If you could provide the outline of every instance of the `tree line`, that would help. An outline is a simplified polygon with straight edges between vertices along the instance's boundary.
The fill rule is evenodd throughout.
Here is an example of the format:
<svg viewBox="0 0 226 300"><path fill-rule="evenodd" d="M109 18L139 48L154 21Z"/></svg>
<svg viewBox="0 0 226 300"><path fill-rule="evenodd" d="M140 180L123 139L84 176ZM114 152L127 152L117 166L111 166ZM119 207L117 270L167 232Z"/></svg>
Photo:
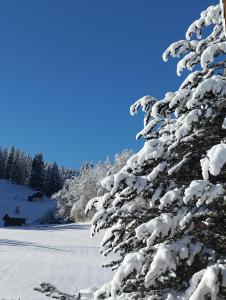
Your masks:
<svg viewBox="0 0 226 300"><path fill-rule="evenodd" d="M0 147L0 179L5 179L18 184L27 186L40 191L49 196L59 191L63 187L64 183L67 179L71 178L77 174L77 170L59 167L56 162L52 163L48 163L44 161L43 154L39 153L33 157L18 149L12 146L12 147L4 149Z"/></svg>

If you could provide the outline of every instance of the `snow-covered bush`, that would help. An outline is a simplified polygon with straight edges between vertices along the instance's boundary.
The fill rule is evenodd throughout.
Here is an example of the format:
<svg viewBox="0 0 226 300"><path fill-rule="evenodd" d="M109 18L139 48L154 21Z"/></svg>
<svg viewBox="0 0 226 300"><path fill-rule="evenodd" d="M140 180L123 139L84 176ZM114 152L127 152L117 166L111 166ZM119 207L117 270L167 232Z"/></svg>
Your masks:
<svg viewBox="0 0 226 300"><path fill-rule="evenodd" d="M71 211L71 218L75 221L82 221L88 218L89 220L93 213L85 214L85 209L88 202L92 197L97 196L103 194L103 190L101 186L101 181L107 174L110 168L111 164L109 160L104 161L106 162L100 162L95 165L85 169L81 172L80 176L75 181L71 183L71 187L70 192L73 193L73 205Z"/></svg>
<svg viewBox="0 0 226 300"><path fill-rule="evenodd" d="M134 103L130 109L133 116L141 107L145 114L143 130L138 133L137 138L142 137L146 140L143 148L129 159L125 167L116 174L108 176L101 184L108 191L104 195L91 200L86 209L94 207L97 211L92 220L92 235L102 229L107 229L101 245L102 253L106 256L110 253L119 253L118 258L104 265L116 270L112 280L95 293L95 299L128 299L207 300L226 299L226 206L225 202L226 174L226 131L225 127L226 109L226 79L224 71L226 63L221 54L226 54L226 44L221 5L217 4L202 12L200 18L191 24L186 34L186 39L174 43L162 54L165 62L170 56L180 58L177 67L178 76L185 70L194 71L189 75L176 92L167 93L164 99L158 100L150 96L145 96ZM204 32L206 26L210 29ZM205 37L205 32L211 33Z"/></svg>
<svg viewBox="0 0 226 300"><path fill-rule="evenodd" d="M106 190L102 187L101 182L107 175L116 173L125 165L128 159L132 156L132 151L126 149L121 153L115 155L114 163L113 164L107 159L106 161L97 163L96 165L91 165L87 163L83 165L78 176L75 176L74 179L66 181L62 190L61 190L53 197L57 199L58 209L58 213L64 220L79 221L84 221L91 218L96 210L92 210L87 214L85 214L85 210L86 206L90 199L100 196L104 194Z"/></svg>
<svg viewBox="0 0 226 300"><path fill-rule="evenodd" d="M133 154L133 151L129 149L126 149L120 153L117 153L114 158L114 162L110 169L110 173L113 174L117 173L118 172L124 167L128 160Z"/></svg>

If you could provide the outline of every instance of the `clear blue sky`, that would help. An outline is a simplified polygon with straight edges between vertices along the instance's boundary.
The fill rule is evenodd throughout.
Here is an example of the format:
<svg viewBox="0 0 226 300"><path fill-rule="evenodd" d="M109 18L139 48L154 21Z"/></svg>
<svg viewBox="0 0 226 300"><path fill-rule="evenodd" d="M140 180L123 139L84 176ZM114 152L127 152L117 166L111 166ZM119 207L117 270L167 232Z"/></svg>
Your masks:
<svg viewBox="0 0 226 300"><path fill-rule="evenodd" d="M161 99L165 92L176 89L181 80L176 77L175 69L176 65L173 60L166 64L161 61L162 52L171 42L183 38L188 25L199 16L200 11L210 5L218 1L191 0L187 1L171 0L172 1L135 0L1 0L0 5L0 110L1 146L6 147L13 145L31 154L42 151L46 160L57 162L68 167L79 167L83 161L96 161L105 159L107 155L112 156L126 148L140 149L142 143L135 140L136 132L142 128L142 115L132 118L129 114L129 108L133 101L147 93Z"/></svg>

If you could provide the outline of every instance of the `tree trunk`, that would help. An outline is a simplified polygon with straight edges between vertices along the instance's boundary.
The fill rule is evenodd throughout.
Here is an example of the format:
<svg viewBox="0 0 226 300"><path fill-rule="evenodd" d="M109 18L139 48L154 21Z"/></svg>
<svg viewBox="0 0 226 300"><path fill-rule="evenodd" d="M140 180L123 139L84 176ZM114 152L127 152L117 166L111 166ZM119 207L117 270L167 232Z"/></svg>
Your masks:
<svg viewBox="0 0 226 300"><path fill-rule="evenodd" d="M223 14L224 20L224 28L226 28L226 0L220 0L222 1L223 9L223 13L224 15Z"/></svg>

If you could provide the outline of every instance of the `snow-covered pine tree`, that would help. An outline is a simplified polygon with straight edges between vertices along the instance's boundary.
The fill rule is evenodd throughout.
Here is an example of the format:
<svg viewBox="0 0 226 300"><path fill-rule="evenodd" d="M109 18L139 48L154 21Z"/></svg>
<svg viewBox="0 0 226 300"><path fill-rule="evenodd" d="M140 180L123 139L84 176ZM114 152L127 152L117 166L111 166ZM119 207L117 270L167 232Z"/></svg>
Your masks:
<svg viewBox="0 0 226 300"><path fill-rule="evenodd" d="M50 163L46 163L45 166L45 183L44 181L45 189L45 193L48 194L49 187L50 183L51 172L52 168L52 164Z"/></svg>
<svg viewBox="0 0 226 300"><path fill-rule="evenodd" d="M15 148L13 147L11 147L8 152L7 155L7 156L5 164L5 179L9 180L11 177L11 173L14 160L15 152Z"/></svg>
<svg viewBox="0 0 226 300"><path fill-rule="evenodd" d="M77 180L78 183L79 181L78 175L77 177L76 175L73 179L69 179L65 181L63 188L57 193L52 196L52 198L56 200L57 204L57 216L63 220L67 222L68 222L72 221L71 212L74 202L74 196L72 193L72 184L74 188L75 183L76 184L75 180Z"/></svg>
<svg viewBox="0 0 226 300"><path fill-rule="evenodd" d="M11 174L10 179L14 182L20 184L24 184L24 180L23 171L21 152L18 150L15 151L14 159L11 170Z"/></svg>
<svg viewBox="0 0 226 300"><path fill-rule="evenodd" d="M115 156L114 163L110 171L112 175L113 174L118 173L125 165L130 157L133 155L133 151L130 149L126 149L121 152L122 153L117 153Z"/></svg>
<svg viewBox="0 0 226 300"><path fill-rule="evenodd" d="M4 152L2 148L0 146L0 179L4 178L5 163L4 154Z"/></svg>
<svg viewBox="0 0 226 300"><path fill-rule="evenodd" d="M14 182L22 185L26 185L29 177L30 176L31 168L32 161L30 157L20 150L16 149L15 152L14 158L11 170L11 173L10 180Z"/></svg>
<svg viewBox="0 0 226 300"><path fill-rule="evenodd" d="M8 150L6 147L3 152L4 162L4 179L5 177L5 171L6 163L8 155Z"/></svg>
<svg viewBox="0 0 226 300"><path fill-rule="evenodd" d="M40 154L36 154L32 162L32 167L30 176L29 181L29 186L34 189L42 191L44 191L44 164L43 157L42 153L38 153Z"/></svg>
<svg viewBox="0 0 226 300"><path fill-rule="evenodd" d="M94 213L94 211L88 213L87 215L85 212L86 205L93 196L103 195L105 191L103 189L101 185L101 180L106 177L108 173L112 166L111 162L107 159L102 162L98 162L97 164L84 167L84 163L77 181L75 178L75 185L73 184L71 191L73 195L74 202L71 211L71 216L74 221L82 221L88 219L90 220Z"/></svg>
<svg viewBox="0 0 226 300"><path fill-rule="evenodd" d="M66 181L63 188L57 193L52 197L57 200L58 210L59 216L66 220L81 221L86 219L90 219L93 214L93 212L87 216L85 213L85 208L88 202L93 196L102 195L104 193L100 183L101 180L105 177L112 166L110 160L105 160L107 161L96 163L98 164L94 165L88 163L84 163L81 168L79 174L71 180Z"/></svg>
<svg viewBox="0 0 226 300"><path fill-rule="evenodd" d="M47 171L46 189L46 192L48 196L50 196L55 193L62 189L63 187L63 182L61 177L59 171L58 165L56 163L52 163L54 164L48 166Z"/></svg>
<svg viewBox="0 0 226 300"><path fill-rule="evenodd" d="M146 141L142 149L128 160L127 165L118 173L103 180L102 184L108 191L105 195L91 200L87 207L88 211L93 205L97 211L92 221L92 234L102 229L107 229L101 245L102 253L106 255L116 252L118 257L106 264L116 270L111 281L98 290L95 295L96 300L111 297L111 299L188 300L226 299L226 206L225 202L226 174L226 81L224 70L226 66L225 57L220 54L226 54L226 46L221 5L217 4L202 12L200 18L191 24L186 34L186 39L174 43L163 53L163 60L167 60L169 56L181 58L177 66L178 76L185 69L191 70L197 68L186 79L176 92L167 93L164 99L159 101L149 95L138 100L131 108L132 116L141 108L145 112L144 127L137 137L144 137ZM209 36L204 36L204 32L210 32ZM210 28L203 32L206 27Z"/></svg>
<svg viewBox="0 0 226 300"><path fill-rule="evenodd" d="M63 167L57 167L59 168L59 172L63 183L66 183L64 182L68 179L72 179L74 176L78 176L79 172L78 171L74 169L70 169Z"/></svg>
<svg viewBox="0 0 226 300"><path fill-rule="evenodd" d="M24 179L24 184L27 185L28 185L30 177L32 166L32 158L31 156L26 154L23 151L22 155L23 153L23 165L22 163L23 167Z"/></svg>

